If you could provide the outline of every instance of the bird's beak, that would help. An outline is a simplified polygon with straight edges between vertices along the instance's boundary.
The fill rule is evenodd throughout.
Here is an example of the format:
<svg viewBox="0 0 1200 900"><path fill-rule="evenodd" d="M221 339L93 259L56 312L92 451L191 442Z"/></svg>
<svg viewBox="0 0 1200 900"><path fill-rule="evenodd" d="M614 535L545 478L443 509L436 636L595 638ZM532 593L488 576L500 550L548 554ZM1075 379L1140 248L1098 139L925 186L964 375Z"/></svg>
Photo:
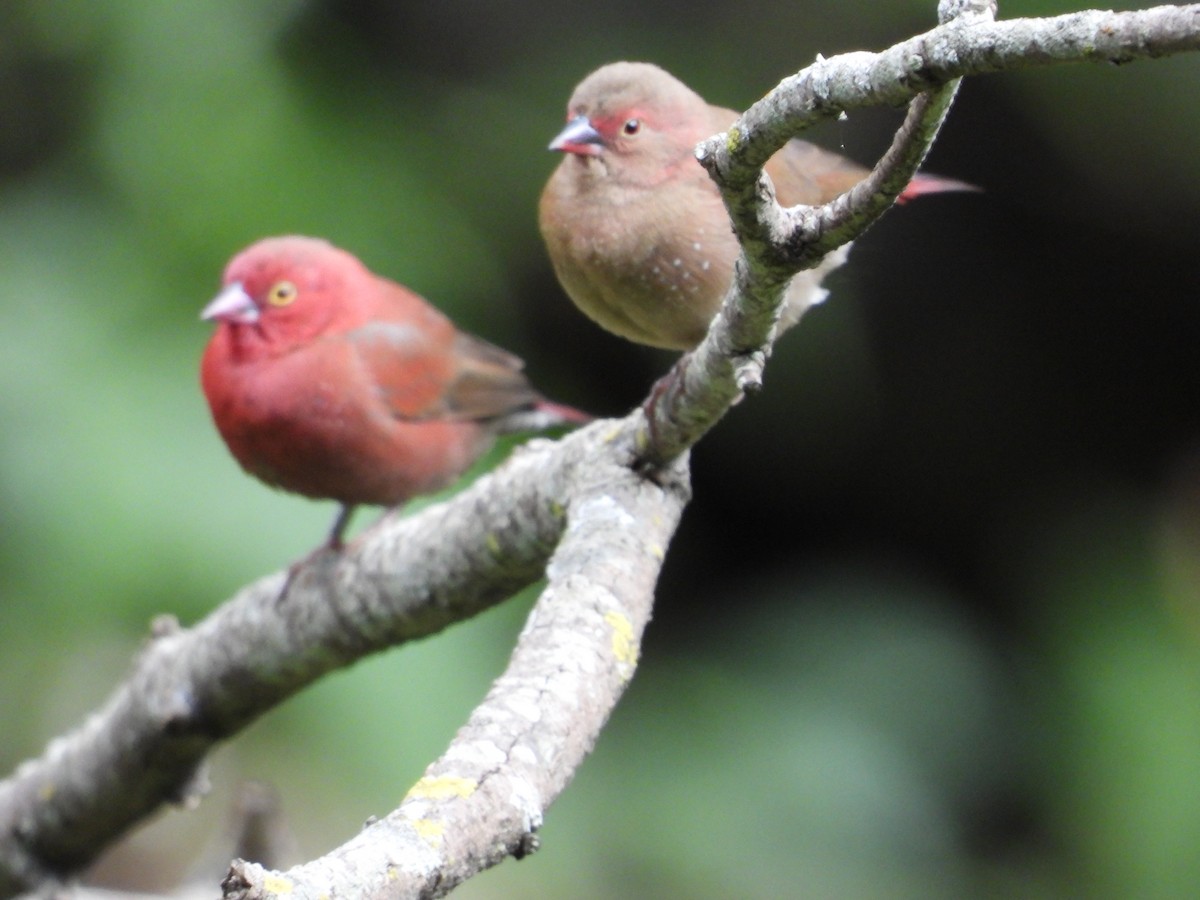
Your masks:
<svg viewBox="0 0 1200 900"><path fill-rule="evenodd" d="M554 139L549 145L550 150L570 153L583 156L597 156L603 153L603 138L584 114L571 119L566 126Z"/></svg>
<svg viewBox="0 0 1200 900"><path fill-rule="evenodd" d="M221 291L203 310L200 317L203 320L215 320L248 324L257 322L259 315L259 309L245 290L241 282L232 282Z"/></svg>

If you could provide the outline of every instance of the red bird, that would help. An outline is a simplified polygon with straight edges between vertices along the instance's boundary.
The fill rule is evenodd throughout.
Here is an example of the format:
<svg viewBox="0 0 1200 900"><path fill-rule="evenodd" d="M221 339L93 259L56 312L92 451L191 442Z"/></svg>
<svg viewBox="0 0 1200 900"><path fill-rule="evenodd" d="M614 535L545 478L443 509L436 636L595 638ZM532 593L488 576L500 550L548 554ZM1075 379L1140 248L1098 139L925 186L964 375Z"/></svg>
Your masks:
<svg viewBox="0 0 1200 900"><path fill-rule="evenodd" d="M269 485L310 497L337 500L342 506L328 541L338 548L355 504L393 505L449 485L488 448L498 433L589 421L587 414L546 401L525 379L520 359L480 339L458 331L450 320L412 291L370 272L356 257L322 240L292 236L261 240L234 257L225 270L222 291L200 314L218 323L201 361L201 380L217 429L242 468Z"/></svg>
<svg viewBox="0 0 1200 900"><path fill-rule="evenodd" d="M540 200L539 223L555 272L568 295L582 311L607 330L638 343L671 349L690 350L704 337L730 283L739 248L717 188L694 156L697 143L728 128L738 116L734 111L713 106L669 73L650 63L617 62L601 67L578 84L568 104L568 123L549 146L566 154L548 181ZM767 162L766 168L783 206L824 204L859 182L868 171L844 157L794 139ZM839 248L816 267L793 278L781 325L787 327L827 294L820 284L826 274L844 262L847 248ZM961 182L921 174L908 186L901 199L934 192L975 189Z"/></svg>

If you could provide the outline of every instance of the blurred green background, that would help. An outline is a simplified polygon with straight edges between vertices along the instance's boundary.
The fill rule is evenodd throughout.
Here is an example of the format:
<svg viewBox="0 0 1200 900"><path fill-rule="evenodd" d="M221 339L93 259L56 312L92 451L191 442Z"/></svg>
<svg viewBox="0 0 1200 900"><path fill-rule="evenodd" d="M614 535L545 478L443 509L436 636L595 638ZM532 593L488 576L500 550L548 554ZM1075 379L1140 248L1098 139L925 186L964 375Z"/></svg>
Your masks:
<svg viewBox="0 0 1200 900"><path fill-rule="evenodd" d="M1200 888L1200 329L1195 248L1200 226L1200 125L1194 103L1195 56L1119 67L1083 66L976 79L966 85L928 168L981 185L985 194L932 197L893 212L858 243L825 304L777 349L762 396L742 403L694 453L695 499L671 550L637 679L575 783L548 814L541 853L482 875L461 897L1183 897ZM931 26L935 2L632 0L603 4L285 0L204 2L8 0L0 6L0 375L0 768L7 772L105 699L158 612L194 622L248 580L292 562L321 540L334 508L274 493L240 473L214 433L196 379L208 326L196 320L230 255L261 235L294 232L325 236L434 300L467 328L520 354L547 394L602 414L621 414L641 398L672 357L621 343L583 320L557 288L537 235L535 206L571 87L595 66L620 57L658 61L715 101L741 108L819 53L879 48ZM213 795L195 812L168 811L108 856L96 879L158 888L195 864L198 848L217 835L239 778L265 778L277 787L304 858L321 854L397 803L501 670L530 597L333 677L268 716L216 754ZM879 110L821 130L814 138L867 162L884 147L899 113ZM1003 2L1003 17L1072 11L1084 3Z"/></svg>

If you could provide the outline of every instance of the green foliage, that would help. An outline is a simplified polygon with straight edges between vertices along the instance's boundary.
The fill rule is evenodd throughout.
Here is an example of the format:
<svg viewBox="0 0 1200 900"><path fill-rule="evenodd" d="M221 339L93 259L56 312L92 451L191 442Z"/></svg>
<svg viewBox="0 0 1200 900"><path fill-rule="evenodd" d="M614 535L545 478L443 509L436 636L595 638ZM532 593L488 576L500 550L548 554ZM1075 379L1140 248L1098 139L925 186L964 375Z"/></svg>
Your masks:
<svg viewBox="0 0 1200 900"><path fill-rule="evenodd" d="M546 821L543 852L466 885L462 896L699 897L1186 896L1200 880L1198 592L1194 446L1200 423L1193 243L1200 216L1197 127L1189 91L1198 61L1183 58L1114 69L1082 67L968 81L930 166L983 185L986 194L925 200L893 213L857 245L828 302L778 348L763 396L746 400L694 454L696 500L671 555L641 669L597 751ZM547 394L616 414L639 400L670 358L621 345L578 319L554 284L536 235L535 199L554 161L545 151L572 85L596 64L622 57L653 58L725 105L745 105L818 53L881 46L932 25L935 3L648 3L590 7L588 27L555 3L442 5L435 14L391 3L14 0L0 9L0 706L5 772L103 701L158 612L193 623L246 581L300 557L321 539L335 510L266 489L239 472L210 426L196 369L210 327L196 320L228 257L255 238L288 231L326 236L430 297L468 328L521 354ZM138 836L107 864L108 878L124 878L140 856L184 870L242 776L277 784L306 855L320 854L399 801L503 666L530 596L434 638L336 675L267 717L217 755L214 798L197 813L172 813ZM862 113L820 135L865 161L896 117ZM1011 3L1004 16L1060 13L1084 4Z"/></svg>

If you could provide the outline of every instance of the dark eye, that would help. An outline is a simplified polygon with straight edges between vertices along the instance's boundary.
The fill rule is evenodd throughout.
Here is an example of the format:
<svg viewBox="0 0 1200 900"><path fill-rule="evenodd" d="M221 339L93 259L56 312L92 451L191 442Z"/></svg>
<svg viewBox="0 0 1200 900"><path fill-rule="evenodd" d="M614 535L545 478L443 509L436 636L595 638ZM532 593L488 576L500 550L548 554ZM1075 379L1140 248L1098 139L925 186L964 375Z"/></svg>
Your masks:
<svg viewBox="0 0 1200 900"><path fill-rule="evenodd" d="M623 129L624 134L631 136L637 134L641 126L640 119L632 118L624 122Z"/></svg>

